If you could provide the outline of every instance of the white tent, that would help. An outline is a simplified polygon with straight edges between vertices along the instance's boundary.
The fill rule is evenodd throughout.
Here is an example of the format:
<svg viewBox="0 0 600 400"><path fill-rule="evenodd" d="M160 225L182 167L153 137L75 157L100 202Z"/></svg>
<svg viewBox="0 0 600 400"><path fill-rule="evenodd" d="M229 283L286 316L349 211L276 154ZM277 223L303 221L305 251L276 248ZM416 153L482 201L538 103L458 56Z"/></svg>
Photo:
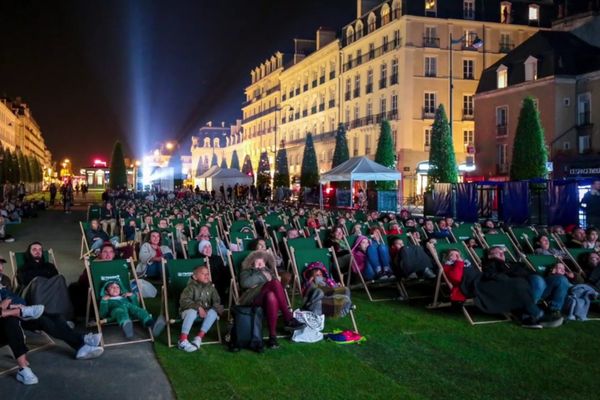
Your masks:
<svg viewBox="0 0 600 400"><path fill-rule="evenodd" d="M352 187L353 181L397 181L401 180L401 173L394 169L386 167L371 160L365 156L352 158L329 171L321 175L320 182L321 186L325 183L331 182L350 181L350 187ZM322 196L322 188L320 191L320 203L322 208L323 203Z"/></svg>
<svg viewBox="0 0 600 400"><path fill-rule="evenodd" d="M195 185L200 186L198 187L202 190L209 190L211 189L207 189L207 179L213 175L221 169L219 166L212 166L207 170L203 173L195 178Z"/></svg>
<svg viewBox="0 0 600 400"><path fill-rule="evenodd" d="M216 171L206 179L207 190L218 190L222 183L225 189L229 186L233 187L236 183L240 185L249 185L253 182L252 178L244 174L237 169L229 168L220 168Z"/></svg>

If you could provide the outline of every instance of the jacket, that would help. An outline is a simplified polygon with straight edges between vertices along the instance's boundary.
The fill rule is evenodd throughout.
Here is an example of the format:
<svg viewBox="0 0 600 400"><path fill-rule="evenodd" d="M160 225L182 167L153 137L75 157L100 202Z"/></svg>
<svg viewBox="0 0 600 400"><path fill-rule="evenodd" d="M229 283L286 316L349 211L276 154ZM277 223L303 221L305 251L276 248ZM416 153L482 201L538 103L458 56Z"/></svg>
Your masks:
<svg viewBox="0 0 600 400"><path fill-rule="evenodd" d="M113 308L118 307L124 303L129 303L137 305L137 301L136 300L137 296L133 295L128 297L122 296L127 292L119 280L108 280L102 287L100 292L100 296L101 300L99 306L99 311L100 317L105 317L109 316ZM121 297L117 299L113 299L105 300L102 298L107 294L106 291L108 285L114 283L118 283L120 288Z"/></svg>
<svg viewBox="0 0 600 400"><path fill-rule="evenodd" d="M19 285L24 287L28 285L35 278L39 276L49 278L59 274L56 268L52 263L46 261L42 258L39 262L31 261L27 261L22 267L17 270L17 278Z"/></svg>
<svg viewBox="0 0 600 400"><path fill-rule="evenodd" d="M369 239L365 236L361 235L362 236L358 236L351 251L355 262L353 266L353 271L357 273L357 268L362 273L365 269L367 262L367 254L360 250L360 243L365 239ZM370 244L370 239L369 242Z"/></svg>
<svg viewBox="0 0 600 400"><path fill-rule="evenodd" d="M519 263L508 263L498 260L486 260L483 266L481 277L473 281L473 289L475 296L475 303L482 311L492 314L500 314L507 313L514 310L523 309L534 302L532 292L527 277L535 272L528 270ZM462 292L467 294L467 290Z"/></svg>
<svg viewBox="0 0 600 400"><path fill-rule="evenodd" d="M592 300L597 298L599 294L592 286L584 284L574 285L570 290L570 294L567 296L565 309L568 314L567 319L572 320L578 319L579 320L587 320L587 316Z"/></svg>
<svg viewBox="0 0 600 400"><path fill-rule="evenodd" d="M179 301L180 307L179 311L182 312L188 309L197 309L201 307L206 310L208 310L212 308L220 314L223 312L224 308L221 304L221 301L218 292L211 282L205 283L200 282L190 277L187 285L182 292Z"/></svg>
<svg viewBox="0 0 600 400"><path fill-rule="evenodd" d="M139 256L139 262L136 270L139 273L145 273L148 265L152 264L151 259L155 257L157 253L147 241L140 247ZM161 245L160 249L163 255L163 256L167 254L172 254L171 249L167 246Z"/></svg>
<svg viewBox="0 0 600 400"><path fill-rule="evenodd" d="M465 266L465 262L458 260L451 264L449 263L444 264L443 267L444 272L452 285L450 300L454 302L463 302L467 299L461 290L460 286L462 282Z"/></svg>
<svg viewBox="0 0 600 400"><path fill-rule="evenodd" d="M261 269L254 268L254 262L259 258L264 258L266 265L266 269L271 275L274 280L276 276L275 274L276 262L274 256L268 251L257 250L249 254L242 263L242 266L239 279L240 287L244 290L238 301L239 305L251 305L260 293L264 284L268 282L267 278Z"/></svg>

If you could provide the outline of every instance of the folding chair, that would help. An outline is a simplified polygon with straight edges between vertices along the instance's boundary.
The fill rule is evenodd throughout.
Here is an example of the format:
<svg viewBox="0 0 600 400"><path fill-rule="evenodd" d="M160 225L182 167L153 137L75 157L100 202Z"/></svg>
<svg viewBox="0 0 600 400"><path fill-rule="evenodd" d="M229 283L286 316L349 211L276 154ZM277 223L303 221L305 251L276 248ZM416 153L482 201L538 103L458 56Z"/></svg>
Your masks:
<svg viewBox="0 0 600 400"><path fill-rule="evenodd" d="M85 256L90 254L90 247L88 242L86 233L90 226L90 222L86 222L80 221L79 223L82 236L81 242L80 255L80 259L83 259Z"/></svg>
<svg viewBox="0 0 600 400"><path fill-rule="evenodd" d="M138 290L136 305L146 309L144 300L140 292L141 288L132 259L123 260L101 261L91 261L86 257L84 260L86 271L90 283L90 287L88 291L88 302L86 310L86 324L91 327L89 311L91 305L94 312L95 324L99 333L102 333L103 326L117 323L111 318L101 318L99 312L99 304L101 300L101 290L107 281L113 280L117 280L126 291L132 292L130 281L135 280ZM147 328L150 337L133 340L118 341L113 343L106 343L104 334L102 341L105 347L129 344L150 341L154 341L151 329Z"/></svg>
<svg viewBox="0 0 600 400"><path fill-rule="evenodd" d="M584 272L582 268L580 263L583 256L590 253L594 252L594 249L578 248L564 248L565 254L566 252L566 257L579 273L583 273Z"/></svg>
<svg viewBox="0 0 600 400"><path fill-rule="evenodd" d="M474 231L476 224L472 223L463 223L455 227L451 228L450 232L454 242L464 241L475 237L475 231Z"/></svg>
<svg viewBox="0 0 600 400"><path fill-rule="evenodd" d="M513 242L517 244L523 252L528 253L534 253L535 251L532 243L534 243L538 235L536 231L531 227L509 227L508 230L509 234L512 236Z"/></svg>
<svg viewBox="0 0 600 400"><path fill-rule="evenodd" d="M516 262L520 257L521 253L517 247L517 246L512 240L509 235L503 232L492 234L486 234L482 237L483 241L482 245L486 248L495 247L502 247L509 261Z"/></svg>
<svg viewBox="0 0 600 400"><path fill-rule="evenodd" d="M198 259L163 260L162 267L162 287L161 291L162 303L162 309L164 313L167 325L167 340L169 348L174 346L172 338L171 325L179 324L183 321L179 313L179 299L182 292L186 286L195 268L202 265L209 266L207 258L196 258ZM218 341L203 342L203 344L214 344L221 343L221 334L219 324L219 319L216 323ZM196 321L200 321L199 317Z"/></svg>
<svg viewBox="0 0 600 400"><path fill-rule="evenodd" d="M547 268L553 266L557 263L563 261L555 256L549 255L539 255L527 254L525 260L526 264L532 269L536 272L541 275L545 275Z"/></svg>
<svg viewBox="0 0 600 400"><path fill-rule="evenodd" d="M313 249L307 249L296 252L293 246L290 249L293 268L296 276L292 290L292 297L291 304L294 304L294 298L296 290L301 293L302 284L301 279L303 272L310 263L317 261L323 262L328 271L331 278L335 277L334 270L341 277L342 275L335 254L332 249L325 249L321 248ZM353 310L350 310L349 314L351 318L352 324L355 332L358 332ZM341 287L345 287L343 279L340 279L339 283Z"/></svg>
<svg viewBox="0 0 600 400"><path fill-rule="evenodd" d="M451 306L451 302L440 302L439 299L441 292L442 280L450 290L453 286L444 272L443 265L441 260L442 254L450 250L457 250L461 253L461 257L466 260L468 259L472 264L472 268L479 268L479 267L468 248L462 242L458 243L436 243L435 246L430 243L426 245L438 268L438 275L436 280L436 284L433 303L427 307L430 308L439 308ZM504 319L499 320L481 321L475 321L473 317L466 307L474 305L473 299L467 299L461 306L464 316L471 325L477 325L511 321L507 315L504 315Z"/></svg>
<svg viewBox="0 0 600 400"><path fill-rule="evenodd" d="M25 263L25 252L14 252L10 251L9 254L10 264L11 262L12 277L11 282L14 289L19 289L19 283L17 279L17 273L20 268L22 268ZM43 251L43 259L55 265L56 269L60 271L52 248Z"/></svg>

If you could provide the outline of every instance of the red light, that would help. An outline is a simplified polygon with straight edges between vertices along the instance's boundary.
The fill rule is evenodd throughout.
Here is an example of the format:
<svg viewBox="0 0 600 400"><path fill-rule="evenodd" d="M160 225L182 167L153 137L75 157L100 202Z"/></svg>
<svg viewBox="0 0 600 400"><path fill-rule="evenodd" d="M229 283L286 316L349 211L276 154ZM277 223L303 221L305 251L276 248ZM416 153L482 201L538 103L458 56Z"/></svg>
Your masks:
<svg viewBox="0 0 600 400"><path fill-rule="evenodd" d="M332 193L334 189L330 187L329 187L325 189L325 193L328 194Z"/></svg>
<svg viewBox="0 0 600 400"><path fill-rule="evenodd" d="M95 167L102 166L100 167L105 167L107 166L107 162L99 159L95 159L93 162L93 166Z"/></svg>

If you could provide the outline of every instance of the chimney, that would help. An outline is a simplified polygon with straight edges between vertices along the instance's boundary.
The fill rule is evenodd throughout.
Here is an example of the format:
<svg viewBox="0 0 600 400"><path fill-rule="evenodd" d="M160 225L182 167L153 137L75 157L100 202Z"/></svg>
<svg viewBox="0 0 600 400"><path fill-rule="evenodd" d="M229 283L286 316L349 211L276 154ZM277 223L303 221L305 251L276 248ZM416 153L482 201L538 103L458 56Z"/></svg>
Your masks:
<svg viewBox="0 0 600 400"><path fill-rule="evenodd" d="M381 1L382 0L357 0L357 18L359 18L369 11L370 10L378 5Z"/></svg>
<svg viewBox="0 0 600 400"><path fill-rule="evenodd" d="M316 50L318 50L335 40L336 34L335 30L331 29L332 28L319 27L316 33Z"/></svg>

